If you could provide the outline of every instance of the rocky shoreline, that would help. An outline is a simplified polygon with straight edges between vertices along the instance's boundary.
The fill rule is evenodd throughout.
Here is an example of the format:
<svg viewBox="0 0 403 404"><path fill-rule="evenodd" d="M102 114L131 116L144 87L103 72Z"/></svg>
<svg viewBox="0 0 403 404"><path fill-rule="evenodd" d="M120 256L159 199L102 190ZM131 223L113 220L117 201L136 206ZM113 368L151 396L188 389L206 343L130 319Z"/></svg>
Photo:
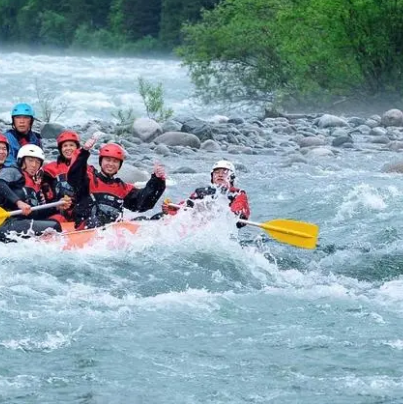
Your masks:
<svg viewBox="0 0 403 404"><path fill-rule="evenodd" d="M390 109L382 115L373 115L366 118L353 116L348 117L325 114L281 114L260 119L254 118L215 116L208 120L185 117L176 117L161 124L149 118L140 118L135 120L132 126L123 128L111 122L93 120L82 126L75 126L71 128L79 133L83 141L98 131L100 136L97 148L104 142L115 141L121 143L127 151L129 164L125 164L126 169L122 173L127 182L145 181L148 177L147 171L150 167L150 159L143 156L157 155L160 160L167 156L188 157L200 153L264 155L285 155L284 165L307 164L318 158L336 156L343 149L366 152L397 151L403 150L403 112L397 109ZM39 128L43 137L45 150L50 161L58 155L56 136L65 128L61 124L47 123ZM383 167L385 172L403 172L403 161ZM0 122L0 131L5 131L10 127L4 122ZM190 167L178 172L195 173ZM95 154L92 162L96 163L97 159Z"/></svg>

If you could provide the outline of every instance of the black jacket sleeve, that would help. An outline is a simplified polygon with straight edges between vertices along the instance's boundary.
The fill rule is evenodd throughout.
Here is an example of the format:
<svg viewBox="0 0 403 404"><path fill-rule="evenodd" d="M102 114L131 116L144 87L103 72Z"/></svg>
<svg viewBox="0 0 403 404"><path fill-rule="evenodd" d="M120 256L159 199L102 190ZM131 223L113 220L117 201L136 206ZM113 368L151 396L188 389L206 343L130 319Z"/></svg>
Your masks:
<svg viewBox="0 0 403 404"><path fill-rule="evenodd" d="M11 204L16 204L20 199L11 189L8 185L6 181L0 179L0 201L4 201L4 203L8 205Z"/></svg>
<svg viewBox="0 0 403 404"><path fill-rule="evenodd" d="M21 199L16 194L11 188L14 184L18 185L20 182L22 187L24 183L23 176L19 170L15 167L5 167L0 172L0 201L2 201L2 204L10 206L14 205Z"/></svg>
<svg viewBox="0 0 403 404"><path fill-rule="evenodd" d="M125 197L124 202L124 207L132 211L144 212L153 208L163 193L165 189L166 185L165 180L158 178L153 173L150 179L144 188L140 190L135 188Z"/></svg>
<svg viewBox="0 0 403 404"><path fill-rule="evenodd" d="M67 174L67 180L69 184L73 187L76 194L78 200L89 195L89 180L87 172L87 162L90 155L90 152L82 148L79 152L77 156L72 163Z"/></svg>

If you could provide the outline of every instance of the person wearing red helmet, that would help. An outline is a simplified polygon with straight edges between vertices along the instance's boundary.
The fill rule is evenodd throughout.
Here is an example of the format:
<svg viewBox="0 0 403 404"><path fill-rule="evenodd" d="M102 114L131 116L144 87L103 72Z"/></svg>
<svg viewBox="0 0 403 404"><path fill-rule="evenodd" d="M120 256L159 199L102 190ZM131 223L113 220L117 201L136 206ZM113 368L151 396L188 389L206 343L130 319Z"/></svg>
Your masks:
<svg viewBox="0 0 403 404"><path fill-rule="evenodd" d="M56 161L50 162L43 167L43 171L42 190L45 196L46 202L53 202L58 200L68 195L74 202L74 191L71 185L67 181L67 173L69 169L72 157L74 153L80 146L80 139L78 134L71 130L62 131L57 138L57 143L59 154ZM72 212L73 212L72 208L61 212L56 218L59 222L72 221L73 219Z"/></svg>
<svg viewBox="0 0 403 404"><path fill-rule="evenodd" d="M153 174L143 190L136 189L134 185L123 182L120 178L115 178L125 159L125 150L117 144L112 143L102 146L99 151L99 158L100 172L92 166L88 166L87 162L90 155L89 151L94 145L97 139L91 138L85 144L83 148L76 152L70 167L67 178L69 183L73 188L76 194L76 205L74 209L75 222L77 230L102 226L120 219L124 208L134 211L143 212L153 208L165 189L165 169L160 165L156 165Z"/></svg>
<svg viewBox="0 0 403 404"><path fill-rule="evenodd" d="M201 200L207 197L213 199L222 194L228 198L230 210L240 218L247 220L250 216L250 208L246 192L234 186L236 176L235 167L230 161L224 160L220 160L213 165L210 174L210 179L211 185L205 187L197 188L186 201L182 201L180 204L188 207L194 207L196 200ZM176 215L179 208L170 206L170 201L166 200L162 205L163 214ZM238 222L236 226L239 228L246 225Z"/></svg>
<svg viewBox="0 0 403 404"><path fill-rule="evenodd" d="M0 134L0 169L3 167L8 155L9 151L9 144L7 138L1 132Z"/></svg>

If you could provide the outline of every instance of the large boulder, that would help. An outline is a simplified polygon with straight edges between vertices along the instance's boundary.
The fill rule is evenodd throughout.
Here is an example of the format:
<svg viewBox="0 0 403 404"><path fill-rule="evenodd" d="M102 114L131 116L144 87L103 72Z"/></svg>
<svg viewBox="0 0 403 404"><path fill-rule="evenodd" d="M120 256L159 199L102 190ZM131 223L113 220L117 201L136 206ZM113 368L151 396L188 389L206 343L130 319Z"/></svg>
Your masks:
<svg viewBox="0 0 403 404"><path fill-rule="evenodd" d="M200 148L203 150L210 152L217 152L221 151L221 148L219 144L213 140L209 139L202 143Z"/></svg>
<svg viewBox="0 0 403 404"><path fill-rule="evenodd" d="M171 154L169 149L166 145L161 143L162 144L159 144L155 147L154 152L159 155L161 155L165 157L170 155Z"/></svg>
<svg viewBox="0 0 403 404"><path fill-rule="evenodd" d="M348 122L340 117L328 114L324 114L324 115L317 119L316 119L314 123L320 128L338 127L349 126Z"/></svg>
<svg viewBox="0 0 403 404"><path fill-rule="evenodd" d="M331 150L325 147L319 147L309 150L309 151L306 155L307 158L311 159L323 157L333 156L334 154Z"/></svg>
<svg viewBox="0 0 403 404"><path fill-rule="evenodd" d="M162 125L162 129L163 133L170 132L177 132L181 131L182 125L183 124L175 120L167 120L169 121L165 121Z"/></svg>
<svg viewBox="0 0 403 404"><path fill-rule="evenodd" d="M148 118L139 118L134 121L132 129L133 135L139 138L144 142L148 143L151 142L162 133L162 128L159 123L158 123L152 119Z"/></svg>
<svg viewBox="0 0 403 404"><path fill-rule="evenodd" d="M310 137L305 137L297 138L296 141L300 147L301 148L316 146L322 146L326 144L326 140L322 137L316 136L308 136Z"/></svg>
<svg viewBox="0 0 403 404"><path fill-rule="evenodd" d="M372 128L373 128L380 125L381 123L381 117L378 115L373 115L367 119L364 124Z"/></svg>
<svg viewBox="0 0 403 404"><path fill-rule="evenodd" d="M340 147L346 144L347 143L354 143L352 136L348 134L349 135L344 135L335 137L332 141L332 143L331 143L333 147Z"/></svg>
<svg viewBox="0 0 403 404"><path fill-rule="evenodd" d="M41 132L41 134L42 138L47 139L56 139L60 133L64 131L65 127L62 125L55 123L47 123L42 127Z"/></svg>
<svg viewBox="0 0 403 404"><path fill-rule="evenodd" d="M398 109L391 109L384 113L382 117L381 124L386 127L390 126L394 126L398 127L403 126L403 112Z"/></svg>
<svg viewBox="0 0 403 404"><path fill-rule="evenodd" d="M214 139L213 132L212 124L203 120L194 118L195 119L190 119L184 122L182 126L181 131L187 133L191 133L198 137L200 140L202 142L208 139Z"/></svg>
<svg viewBox="0 0 403 404"><path fill-rule="evenodd" d="M161 135L154 139L154 143L158 144L162 143L168 146L188 146L193 148L200 149L201 143L198 137L194 135L189 133L177 132L168 132Z"/></svg>
<svg viewBox="0 0 403 404"><path fill-rule="evenodd" d="M370 136L376 136L383 137L387 135L387 130L385 128L381 127L373 127L369 133Z"/></svg>

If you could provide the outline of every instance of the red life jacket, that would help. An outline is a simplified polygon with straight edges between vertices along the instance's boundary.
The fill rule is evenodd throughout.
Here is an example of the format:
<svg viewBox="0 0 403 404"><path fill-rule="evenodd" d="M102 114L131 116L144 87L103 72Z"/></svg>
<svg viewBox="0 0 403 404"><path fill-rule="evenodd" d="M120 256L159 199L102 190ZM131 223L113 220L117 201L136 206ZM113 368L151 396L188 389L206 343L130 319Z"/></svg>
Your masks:
<svg viewBox="0 0 403 404"><path fill-rule="evenodd" d="M71 185L67 181L67 173L69 169L69 165L66 164L66 162L62 162L54 161L44 166L44 170L49 176L55 180L53 187L51 190L52 194L51 197L47 196L47 199L53 199L57 200L61 199L61 198L66 195L74 198L74 191Z"/></svg>
<svg viewBox="0 0 403 404"><path fill-rule="evenodd" d="M14 191L21 199L23 201L29 205L33 207L33 206L37 206L41 204L41 187L39 182L35 182L33 178L25 171L21 171L24 178L25 182L24 186L20 189Z"/></svg>
<svg viewBox="0 0 403 404"><path fill-rule="evenodd" d="M134 186L131 184L127 184L118 178L111 178L106 180L104 176L100 173L96 172L94 168L88 170L89 186L90 195L98 211L110 218L113 221L119 218L123 212L123 206L125 197L133 190Z"/></svg>

